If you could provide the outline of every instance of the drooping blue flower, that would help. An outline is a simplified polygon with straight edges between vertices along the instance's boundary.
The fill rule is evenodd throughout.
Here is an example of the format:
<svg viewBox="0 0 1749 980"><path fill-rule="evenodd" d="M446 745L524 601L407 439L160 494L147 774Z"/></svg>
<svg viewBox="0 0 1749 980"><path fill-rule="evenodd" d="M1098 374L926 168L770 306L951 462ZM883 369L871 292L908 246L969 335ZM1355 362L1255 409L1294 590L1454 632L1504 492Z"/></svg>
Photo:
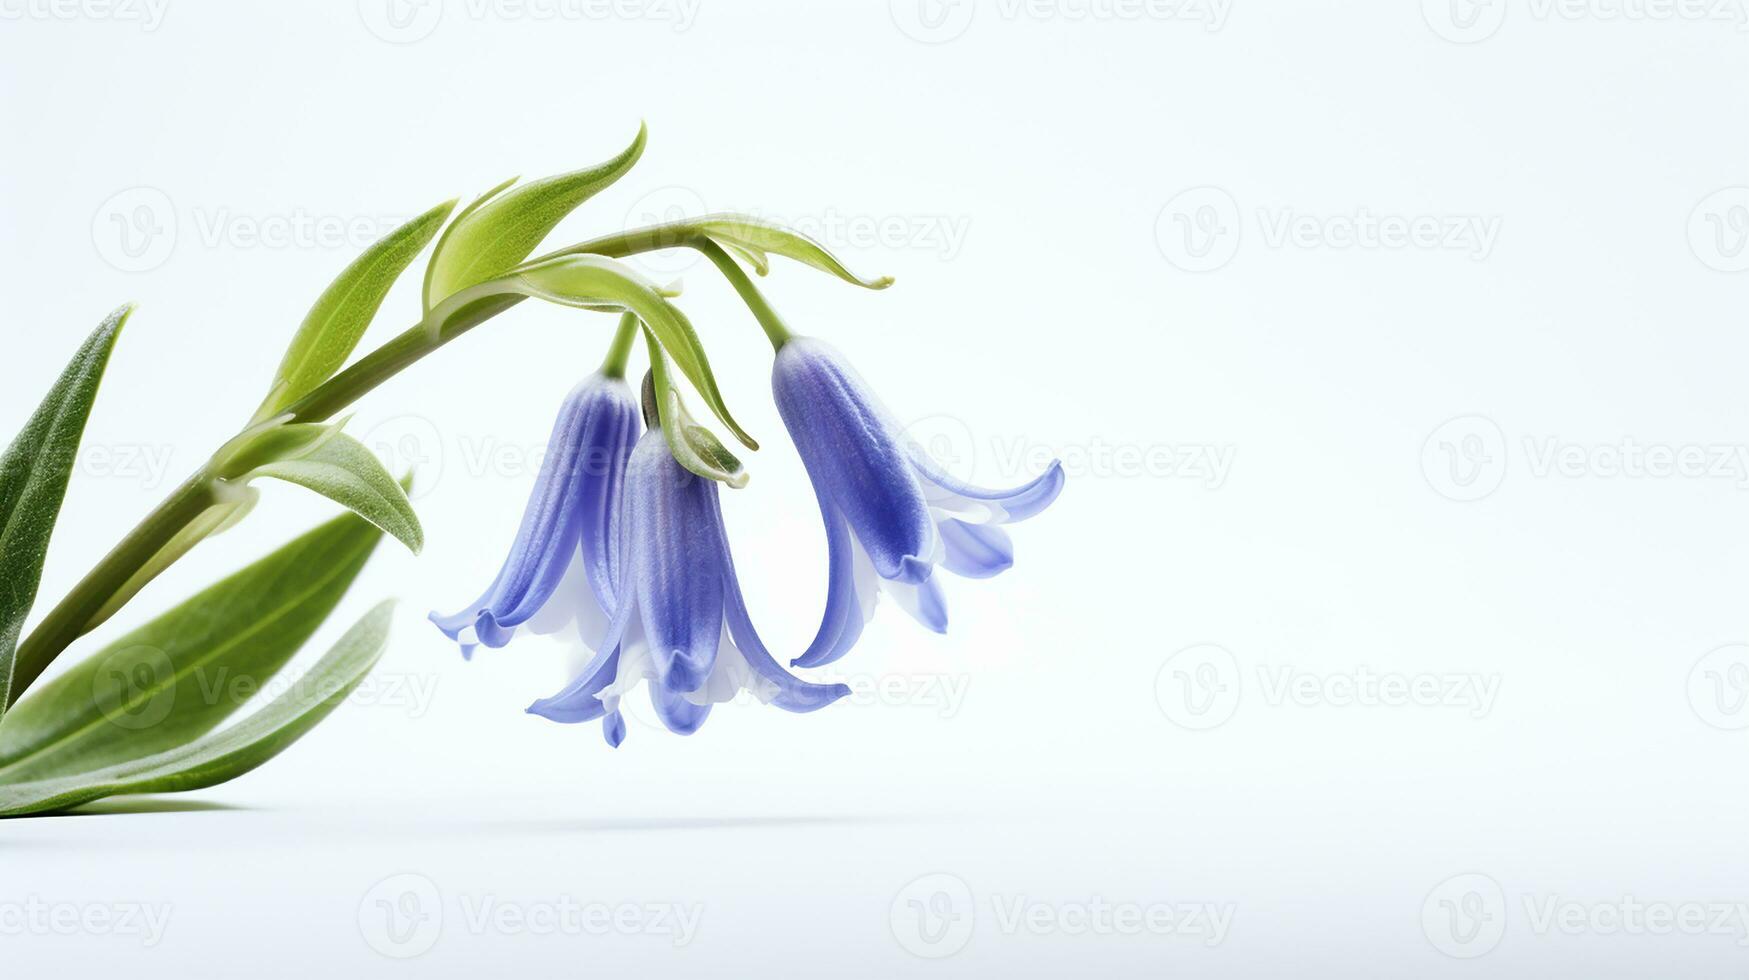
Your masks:
<svg viewBox="0 0 1749 980"><path fill-rule="evenodd" d="M989 578L1013 565L1012 541L999 525L1021 521L1042 511L1060 494L1066 477L1058 461L1036 480L1011 490L987 490L956 480L905 433L840 353L820 339L799 336L789 339L778 352L772 376L776 404L808 471L820 505L828 542L830 578L826 608L817 638L794 664L809 668L837 661L852 649L883 591L925 626L944 633L948 624L945 597L935 570L939 566L966 578Z"/></svg>
<svg viewBox="0 0 1749 980"><path fill-rule="evenodd" d="M625 380L597 373L584 380L566 398L553 429L540 472L510 554L492 584L479 599L453 615L431 615L432 621L470 657L478 645L503 648L523 626L538 634L557 633L575 624L584 637L598 636L614 606L613 588L618 576L617 546L626 468L640 429L640 408Z"/></svg>
<svg viewBox="0 0 1749 980"><path fill-rule="evenodd" d="M745 690L758 700L794 712L814 711L850 694L848 686L812 684L790 675L769 653L753 626L739 586L715 483L687 471L674 459L659 428L652 426L637 443L627 471L620 574L610 594L613 614L597 645L595 658L564 691L531 705L529 712L560 722L579 723L603 717L606 740L617 746L626 733L618 702L642 682L648 682L657 717L673 732L690 735L704 723L713 705L732 700Z"/></svg>

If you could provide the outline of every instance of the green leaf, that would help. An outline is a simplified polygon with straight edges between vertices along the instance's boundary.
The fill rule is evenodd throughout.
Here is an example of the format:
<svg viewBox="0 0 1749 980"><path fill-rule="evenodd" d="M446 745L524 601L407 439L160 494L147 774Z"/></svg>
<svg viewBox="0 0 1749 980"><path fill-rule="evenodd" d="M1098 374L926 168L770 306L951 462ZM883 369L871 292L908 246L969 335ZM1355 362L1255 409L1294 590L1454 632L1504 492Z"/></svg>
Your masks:
<svg viewBox="0 0 1749 980"><path fill-rule="evenodd" d="M305 318L284 357L270 392L255 416L257 421L269 419L330 378L350 357L396 281L442 227L456 202L452 200L429 210L372 245L327 288Z"/></svg>
<svg viewBox="0 0 1749 980"><path fill-rule="evenodd" d="M883 290L894 283L892 276L866 279L852 273L822 245L805 235L771 222L745 215L724 214L707 216L690 223L702 234L748 261L761 277L769 273L768 253L780 255L833 275L847 282L870 289Z"/></svg>
<svg viewBox="0 0 1749 980"><path fill-rule="evenodd" d="M117 794L177 792L203 788L226 782L254 769L286 749L346 700L375 665L386 646L392 607L387 602L369 613L288 691L242 721L190 745L86 773L0 785L0 815L13 816L61 810Z"/></svg>
<svg viewBox="0 0 1749 980"><path fill-rule="evenodd" d="M423 531L406 492L370 450L354 439L339 432L337 426L330 426L331 435L295 455L260 463L238 478L244 483L257 478L273 478L305 487L344 506L394 537L415 553L423 549Z"/></svg>
<svg viewBox="0 0 1749 980"><path fill-rule="evenodd" d="M0 784L97 770L183 746L212 730L238 710L297 653L336 607L381 540L381 531L356 516L346 515L306 534L96 652L20 700L0 728Z"/></svg>
<svg viewBox="0 0 1749 980"><path fill-rule="evenodd" d="M10 699L16 649L24 623L34 603L49 544L92 405L115 342L133 307L125 306L115 311L90 335L20 433L0 458L0 714Z"/></svg>
<svg viewBox="0 0 1749 980"><path fill-rule="evenodd" d="M666 358L653 334L647 328L644 332L649 352L651 394L656 406L665 440L673 456L682 467L695 474L740 489L747 485L749 477L740 460L731 453L710 430L698 425L687 410L679 392L671 383Z"/></svg>
<svg viewBox="0 0 1749 980"><path fill-rule="evenodd" d="M572 307L630 312L638 316L655 335L716 416L747 447L757 451L758 445L737 423L727 409L700 340L687 317L669 301L660 288L618 261L594 255L573 253L521 266L511 275L476 289L517 293Z"/></svg>
<svg viewBox="0 0 1749 980"><path fill-rule="evenodd" d="M597 166L547 178L505 190L504 184L459 216L435 249L425 277L424 304L427 312L460 290L500 277L525 260L566 215L626 173L642 155L648 133L642 125L636 137L627 148L611 160Z"/></svg>

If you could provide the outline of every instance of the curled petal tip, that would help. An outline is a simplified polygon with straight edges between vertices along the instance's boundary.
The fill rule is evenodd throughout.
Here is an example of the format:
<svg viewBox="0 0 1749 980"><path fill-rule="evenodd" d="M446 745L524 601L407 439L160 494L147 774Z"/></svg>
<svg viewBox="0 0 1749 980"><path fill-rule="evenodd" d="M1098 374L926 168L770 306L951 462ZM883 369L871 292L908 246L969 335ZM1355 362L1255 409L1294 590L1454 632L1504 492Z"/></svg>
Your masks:
<svg viewBox="0 0 1749 980"><path fill-rule="evenodd" d="M899 563L899 574L895 577L897 581L912 584L922 583L930 578L933 572L933 566L931 562L912 556L904 556Z"/></svg>

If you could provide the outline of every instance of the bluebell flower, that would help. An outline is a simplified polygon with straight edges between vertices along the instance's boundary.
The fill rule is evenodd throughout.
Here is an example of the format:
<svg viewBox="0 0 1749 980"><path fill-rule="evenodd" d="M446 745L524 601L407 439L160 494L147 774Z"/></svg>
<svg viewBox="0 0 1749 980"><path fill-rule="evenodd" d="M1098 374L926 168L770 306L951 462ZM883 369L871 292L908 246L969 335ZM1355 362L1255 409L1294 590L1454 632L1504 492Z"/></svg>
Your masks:
<svg viewBox="0 0 1749 980"><path fill-rule="evenodd" d="M816 639L794 665L812 667L834 662L850 652L883 591L926 627L944 633L948 622L944 591L934 571L939 566L966 578L989 578L1013 565L1012 541L1000 525L1021 521L1042 511L1059 496L1066 478L1058 461L1036 480L1011 490L986 490L955 479L898 426L865 382L833 347L816 338L792 337L779 350L772 375L776 404L807 469L821 508L828 542L830 577L826 609Z"/></svg>
<svg viewBox="0 0 1749 980"><path fill-rule="evenodd" d="M504 647L523 626L538 634L557 633L575 625L583 635L598 635L607 622L617 576L616 551L626 468L640 429L640 408L627 382L599 372L582 381L566 398L549 440L547 453L510 554L492 584L479 599L453 615L432 615L431 620L470 657L478 645Z"/></svg>
<svg viewBox="0 0 1749 980"><path fill-rule="evenodd" d="M674 458L659 428L653 425L638 442L627 471L619 575L604 607L614 611L595 648L596 656L566 689L529 707L530 713L569 724L603 718L605 738L616 747L626 734L619 700L646 681L657 716L669 730L686 736L701 727L713 705L730 701L745 691L758 700L796 713L817 710L851 693L847 686L813 684L790 675L770 654L754 629L740 588L723 521L716 483L685 470Z"/></svg>

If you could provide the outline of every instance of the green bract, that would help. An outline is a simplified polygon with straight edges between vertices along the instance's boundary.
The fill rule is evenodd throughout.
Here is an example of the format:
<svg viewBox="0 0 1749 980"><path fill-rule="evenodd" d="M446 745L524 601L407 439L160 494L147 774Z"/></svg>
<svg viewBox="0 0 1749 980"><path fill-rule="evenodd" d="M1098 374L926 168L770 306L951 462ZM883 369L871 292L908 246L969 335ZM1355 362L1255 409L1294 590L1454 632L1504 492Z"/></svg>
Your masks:
<svg viewBox="0 0 1749 980"><path fill-rule="evenodd" d="M671 383L665 357L653 334L644 330L650 361L651 394L659 415L665 441L676 461L689 471L703 477L725 483L739 490L747 485L749 477L742 464L709 430L697 424L686 409L679 392Z"/></svg>
<svg viewBox="0 0 1749 980"><path fill-rule="evenodd" d="M462 213L443 236L434 252L425 278L424 303L427 312L462 289L499 277L525 260L567 214L628 172L642 155L648 134L642 125L632 143L613 159L594 167L511 187L514 179L494 189Z"/></svg>

